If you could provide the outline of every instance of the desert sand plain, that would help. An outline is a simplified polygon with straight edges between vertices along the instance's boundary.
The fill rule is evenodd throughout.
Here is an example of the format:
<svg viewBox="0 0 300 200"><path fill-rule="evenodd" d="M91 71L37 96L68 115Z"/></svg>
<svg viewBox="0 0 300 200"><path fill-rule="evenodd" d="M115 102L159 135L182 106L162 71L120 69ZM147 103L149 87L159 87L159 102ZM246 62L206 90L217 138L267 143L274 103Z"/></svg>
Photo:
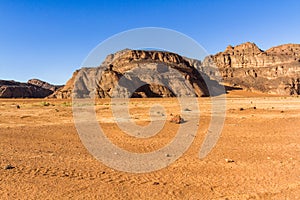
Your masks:
<svg viewBox="0 0 300 200"><path fill-rule="evenodd" d="M198 159L198 154L210 121L210 98L199 98L201 113L198 132L193 143L186 153L170 166L155 172L138 174L122 172L110 168L98 161L89 153L81 142L73 122L71 100L43 99L0 99L0 199L300 199L300 98L294 97L273 96L240 91L232 91L227 95L226 104L226 119L221 136L214 149L203 159ZM101 99L96 102L96 109L99 122L109 138L117 145L127 150L137 152L150 152L162 147L169 142L180 125L171 123L167 121L163 130L157 135L148 139L133 139L129 136L121 132L111 119L110 104L110 99ZM148 113L150 106L157 102L165 107L168 120L171 113L178 113L178 103L175 98L158 99L130 99L130 112L134 120L139 124L146 125L149 119ZM226 163L226 158L233 161Z"/></svg>

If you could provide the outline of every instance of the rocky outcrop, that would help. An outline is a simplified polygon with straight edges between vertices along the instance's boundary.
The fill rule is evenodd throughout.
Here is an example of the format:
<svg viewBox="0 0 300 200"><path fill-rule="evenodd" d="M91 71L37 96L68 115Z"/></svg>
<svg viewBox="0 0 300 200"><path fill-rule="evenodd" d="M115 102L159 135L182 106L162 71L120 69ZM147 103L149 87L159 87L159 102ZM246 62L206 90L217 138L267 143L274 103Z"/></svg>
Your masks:
<svg viewBox="0 0 300 200"><path fill-rule="evenodd" d="M15 81L0 80L0 98L43 98L48 96L54 92L59 86L55 86L37 79L33 79L31 80L30 80L26 83L15 82Z"/></svg>
<svg viewBox="0 0 300 200"><path fill-rule="evenodd" d="M229 46L222 52L206 57L203 61L187 58L174 53L157 51L131 50L127 49L107 56L104 62L99 67L93 68L83 68L74 72L73 77L69 80L65 86L59 89L49 97L58 98L71 98L74 91L77 96L84 97L90 96L94 93L98 98L121 97L162 97L185 96L207 96L216 95L222 93L222 88L217 82L222 82L237 87L252 91L256 91L273 94L288 95L300 95L300 44L289 44L277 46L264 51L259 48L253 43L248 42L243 44L235 46Z"/></svg>
<svg viewBox="0 0 300 200"><path fill-rule="evenodd" d="M53 85L48 83L44 81L42 81L38 79L31 79L26 82L31 85L32 85L45 89L53 91L53 92L62 87L62 85Z"/></svg>
<svg viewBox="0 0 300 200"><path fill-rule="evenodd" d="M70 98L74 87L74 94L78 97L87 97L94 93L99 98L122 97L172 97L177 96L181 97L194 96L203 96L216 95L222 92L222 88L217 82L212 80L204 73L199 72L191 63L191 60L174 53L159 51L129 50L127 49L108 56L100 67L92 68L84 68L74 73L72 78L68 82L65 87L62 88L49 97L62 98Z"/></svg>
<svg viewBox="0 0 300 200"><path fill-rule="evenodd" d="M69 79L65 85L59 88L52 94L47 97L47 98L51 98L66 99L70 99L72 96L72 94L74 86L75 79L79 71L80 70L76 70L73 74L71 78L72 79Z"/></svg>
<svg viewBox="0 0 300 200"><path fill-rule="evenodd" d="M235 86L239 86L242 88L253 91L258 91L271 94L290 95L300 95L300 44L289 44L277 46L265 51L261 50L253 43L248 42L234 47L228 46L225 51L212 56L207 57L203 63L202 67L207 69L212 65L217 65L222 76L225 82Z"/></svg>

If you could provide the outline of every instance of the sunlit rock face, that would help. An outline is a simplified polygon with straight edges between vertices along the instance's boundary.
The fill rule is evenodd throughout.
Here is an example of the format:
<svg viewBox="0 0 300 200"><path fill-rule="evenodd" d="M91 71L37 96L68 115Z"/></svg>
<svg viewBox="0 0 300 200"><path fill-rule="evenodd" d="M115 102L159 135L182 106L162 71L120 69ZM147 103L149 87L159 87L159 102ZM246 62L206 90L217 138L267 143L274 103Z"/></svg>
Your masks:
<svg viewBox="0 0 300 200"><path fill-rule="evenodd" d="M259 48L253 43L248 42L243 44L235 46L229 46L222 52L208 56L202 61L197 60L184 57L174 53L161 51L130 50L126 49L107 56L102 64L93 68L83 68L74 72L73 76L65 85L49 97L58 98L71 98L74 93L78 96L84 97L93 95L97 98L126 97L192 97L211 96L223 94L220 82L251 91L256 91L273 94L286 95L300 95L300 44L289 44L277 46L264 51Z"/></svg>
<svg viewBox="0 0 300 200"><path fill-rule="evenodd" d="M218 95L221 91L220 86L217 81L212 80L204 73L197 70L194 66L196 62L199 66L200 61L194 61L174 53L159 51L131 50L127 49L107 56L104 62L99 67L91 68L83 68L75 72L66 85L51 96L57 98L71 98L72 92L79 97L88 97L93 95L97 98L109 98L113 97L122 98L135 97L139 98L150 97L196 97Z"/></svg>
<svg viewBox="0 0 300 200"><path fill-rule="evenodd" d="M234 47L228 46L224 52L217 53L216 55L206 58L206 65L209 66L211 61L218 66L220 72L225 82L253 91L257 91L274 94L287 95L295 95L300 94L300 44L289 44L277 46L264 51L260 49L253 43L248 42Z"/></svg>

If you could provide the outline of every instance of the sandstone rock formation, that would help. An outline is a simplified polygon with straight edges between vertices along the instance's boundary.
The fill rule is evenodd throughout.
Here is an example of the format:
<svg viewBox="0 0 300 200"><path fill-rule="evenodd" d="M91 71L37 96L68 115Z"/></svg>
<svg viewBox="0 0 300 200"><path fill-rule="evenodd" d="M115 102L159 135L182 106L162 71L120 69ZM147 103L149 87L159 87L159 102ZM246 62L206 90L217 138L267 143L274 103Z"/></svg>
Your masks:
<svg viewBox="0 0 300 200"><path fill-rule="evenodd" d="M38 86L36 87L40 87L44 89L50 90L54 92L55 91L61 87L63 86L61 85L53 85L46 82L42 81L38 79L31 79L27 81L28 84Z"/></svg>
<svg viewBox="0 0 300 200"><path fill-rule="evenodd" d="M71 78L72 79L69 79L65 85L57 89L54 93L47 97L50 98L67 99L70 99L72 97L72 93L74 86L75 79L79 71L80 70L76 70L73 74Z"/></svg>
<svg viewBox="0 0 300 200"><path fill-rule="evenodd" d="M54 92L59 86L55 86L37 79L33 79L28 81L28 83L23 83L12 81L0 80L0 98L43 98L48 96Z"/></svg>
<svg viewBox="0 0 300 200"><path fill-rule="evenodd" d="M68 82L65 87L62 88L49 97L62 98L70 98L75 84L74 94L78 97L89 97L93 92L99 98L122 97L172 97L203 96L216 95L222 93L222 88L217 82L212 80L204 73L200 72L191 65L191 60L174 53L158 51L130 50L127 49L108 56L100 67L92 68L84 68L74 73L72 78Z"/></svg>
<svg viewBox="0 0 300 200"><path fill-rule="evenodd" d="M69 80L65 86L59 89L49 97L58 98L71 98L75 83L75 94L79 97L87 97L95 94L97 98L116 97L163 97L186 96L202 96L217 95L223 93L222 88L217 82L222 82L231 86L238 87L252 91L256 91L273 94L288 95L300 95L300 44L289 44L277 46L264 51L259 48L253 43L248 42L243 44L235 46L229 46L222 52L206 57L203 61L187 58L174 53L158 51L133 50L125 49L114 54L108 55L104 62L98 67L94 68L83 68L74 72L73 77Z"/></svg>
<svg viewBox="0 0 300 200"><path fill-rule="evenodd" d="M258 91L272 94L289 95L293 95L300 94L300 44L289 44L277 46L264 51L260 49L253 43L248 42L234 47L228 46L225 51L206 58L201 67L208 69L210 65L217 65L222 76L225 82L235 86L239 86L242 88L253 91Z"/></svg>

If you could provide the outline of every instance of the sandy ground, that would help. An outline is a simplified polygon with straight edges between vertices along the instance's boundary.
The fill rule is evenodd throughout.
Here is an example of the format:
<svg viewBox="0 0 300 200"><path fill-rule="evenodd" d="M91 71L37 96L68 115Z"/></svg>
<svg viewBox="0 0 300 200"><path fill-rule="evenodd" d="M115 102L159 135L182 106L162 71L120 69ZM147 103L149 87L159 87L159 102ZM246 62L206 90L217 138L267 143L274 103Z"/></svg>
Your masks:
<svg viewBox="0 0 300 200"><path fill-rule="evenodd" d="M233 91L227 96L226 119L222 134L217 144L207 157L199 159L198 154L210 121L210 98L199 98L201 113L198 132L193 143L186 153L171 165L158 171L140 174L121 172L110 168L98 161L88 152L79 139L73 120L71 102L63 100L33 99L18 100L14 99L0 99L0 199L154 199L300 199L300 97L280 97L247 93L240 91ZM138 152L149 152L157 150L170 142L180 125L171 123L167 121L162 131L154 137L147 139L139 139L133 138L121 132L113 120L110 108L110 100L98 100L96 104L97 117L101 126L109 138L118 146L129 151ZM130 113L137 124L145 125L149 123L149 108L155 104L160 104L165 107L168 120L171 113L178 113L178 102L174 99L131 99L130 104ZM5 169L10 164L14 169ZM234 162L225 162L229 158ZM41 102L49 102L49 105ZM16 105L20 106L19 110Z"/></svg>

